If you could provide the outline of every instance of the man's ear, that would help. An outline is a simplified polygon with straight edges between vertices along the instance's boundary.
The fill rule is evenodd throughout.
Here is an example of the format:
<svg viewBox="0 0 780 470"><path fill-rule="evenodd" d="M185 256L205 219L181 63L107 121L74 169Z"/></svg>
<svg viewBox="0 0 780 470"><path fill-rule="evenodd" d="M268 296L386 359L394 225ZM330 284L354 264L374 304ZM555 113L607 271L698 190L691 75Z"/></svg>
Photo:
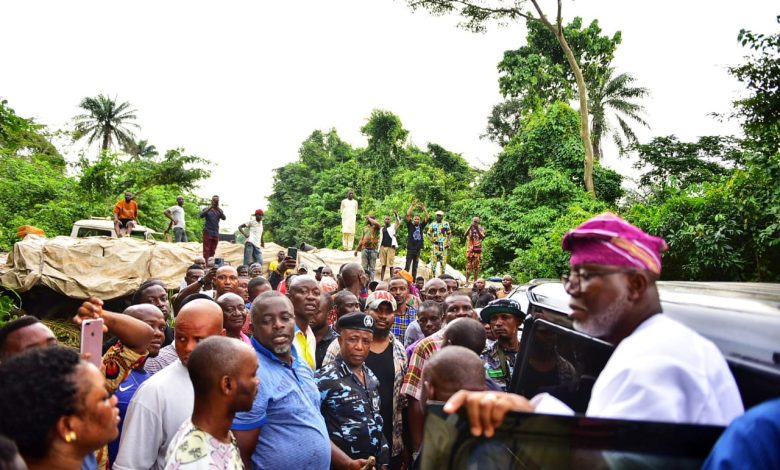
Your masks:
<svg viewBox="0 0 780 470"><path fill-rule="evenodd" d="M435 399L435 389L433 385L430 381L426 380L423 383L423 385L425 393L423 397L425 401L420 400L424 404L426 400L431 400Z"/></svg>
<svg viewBox="0 0 780 470"><path fill-rule="evenodd" d="M649 287L651 283L649 276L649 274L643 271L636 271L628 273L629 300L637 300L642 298Z"/></svg>
<svg viewBox="0 0 780 470"><path fill-rule="evenodd" d="M220 392L224 395L231 395L233 391L237 388L234 386L232 377L225 375L220 378L219 387L220 385Z"/></svg>

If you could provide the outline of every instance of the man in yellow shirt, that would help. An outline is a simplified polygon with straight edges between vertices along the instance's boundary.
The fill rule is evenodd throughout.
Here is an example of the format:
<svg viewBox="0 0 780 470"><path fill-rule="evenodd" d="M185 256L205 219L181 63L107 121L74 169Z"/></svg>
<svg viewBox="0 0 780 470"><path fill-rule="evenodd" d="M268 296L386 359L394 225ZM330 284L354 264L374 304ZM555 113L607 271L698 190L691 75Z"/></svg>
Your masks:
<svg viewBox="0 0 780 470"><path fill-rule="evenodd" d="M299 359L307 364L313 371L316 367L315 359L316 339L310 323L320 306L320 290L319 285L313 277L306 275L298 275L293 278L287 289L287 295L293 306L295 321L295 329L293 341Z"/></svg>
<svg viewBox="0 0 780 470"><path fill-rule="evenodd" d="M133 193L128 191L125 194L124 200L119 200L114 207L114 226L117 238L120 238L131 233L136 224L138 209L137 203L133 198Z"/></svg>

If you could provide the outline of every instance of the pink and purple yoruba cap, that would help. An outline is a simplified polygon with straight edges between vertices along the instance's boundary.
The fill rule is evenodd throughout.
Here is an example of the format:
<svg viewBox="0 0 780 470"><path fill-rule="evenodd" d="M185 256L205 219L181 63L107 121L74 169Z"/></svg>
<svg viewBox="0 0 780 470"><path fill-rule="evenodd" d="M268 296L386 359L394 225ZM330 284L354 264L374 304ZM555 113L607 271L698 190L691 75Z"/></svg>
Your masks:
<svg viewBox="0 0 780 470"><path fill-rule="evenodd" d="M657 274L661 274L661 253L668 248L664 240L646 233L613 213L606 212L588 220L564 235L562 243L563 249L572 252L570 265L574 266L582 264L594 264L618 266L648 270Z"/></svg>

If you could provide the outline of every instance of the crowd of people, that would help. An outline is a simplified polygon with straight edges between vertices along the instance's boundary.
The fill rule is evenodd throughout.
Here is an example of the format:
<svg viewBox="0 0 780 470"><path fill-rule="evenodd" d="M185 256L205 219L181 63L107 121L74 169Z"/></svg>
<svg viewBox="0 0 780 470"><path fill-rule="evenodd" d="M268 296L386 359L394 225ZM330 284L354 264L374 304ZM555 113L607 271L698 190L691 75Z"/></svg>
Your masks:
<svg viewBox="0 0 780 470"><path fill-rule="evenodd" d="M407 258L407 270L394 267L388 254L389 281L375 282L360 263L319 267L311 274L282 250L265 271L254 249L247 249L243 266L215 266L213 254L195 259L173 299L162 282L152 279L141 284L123 313L110 312L97 297L84 301L73 318L77 324L100 317L108 334L100 369L61 345L46 324L26 315L0 328L0 438L0 449L19 449L0 456L11 468L132 469L418 468L427 401L446 401L445 412L466 408L472 434L491 436L508 411L571 414L570 406L552 392L526 397L506 392L520 353L521 326L526 314L512 296L512 277L504 276L501 288L490 291L479 277L470 291L446 273L421 282L413 270L419 250ZM562 280L570 297L574 328L617 346L612 357L593 385L586 416L721 425L775 427L744 413L739 391L724 359L714 344L662 314L656 287L665 243L611 214L602 214L565 234L562 247L571 252L571 270ZM777 449L756 449L772 439L748 441L741 432L726 433L707 464L716 469L749 453L776 457ZM414 202L406 214L410 240L420 241L429 217L424 205ZM442 245L434 245L434 259L446 265L451 230L441 214L430 225ZM369 233L381 229L394 241L401 219L386 217L383 230L372 216L357 246L366 253ZM466 232L472 252L484 234L477 217ZM203 216L217 225L224 216L215 197ZM263 237L248 224L247 244L263 243ZM353 193L349 194L341 213L357 211ZM576 376L577 370L557 365L556 374ZM412 214L415 207L422 209L425 218Z"/></svg>

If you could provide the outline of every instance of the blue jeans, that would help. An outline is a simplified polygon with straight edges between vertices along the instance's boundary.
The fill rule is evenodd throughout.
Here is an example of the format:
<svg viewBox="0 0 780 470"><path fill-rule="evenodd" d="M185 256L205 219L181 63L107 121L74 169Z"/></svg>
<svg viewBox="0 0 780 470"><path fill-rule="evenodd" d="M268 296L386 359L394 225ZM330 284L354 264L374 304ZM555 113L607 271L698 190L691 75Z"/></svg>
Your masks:
<svg viewBox="0 0 780 470"><path fill-rule="evenodd" d="M376 262L378 254L378 251L374 249L364 249L362 252L362 266L364 270L367 275L370 282L374 280Z"/></svg>
<svg viewBox="0 0 780 470"><path fill-rule="evenodd" d="M243 263L244 265L248 266L256 262L262 265L263 262L262 257L262 253L260 247L255 246L253 243L247 241L245 244Z"/></svg>
<svg viewBox="0 0 780 470"><path fill-rule="evenodd" d="M174 234L174 239L175 243L186 242L188 241L185 229L181 227L175 227L173 228Z"/></svg>

